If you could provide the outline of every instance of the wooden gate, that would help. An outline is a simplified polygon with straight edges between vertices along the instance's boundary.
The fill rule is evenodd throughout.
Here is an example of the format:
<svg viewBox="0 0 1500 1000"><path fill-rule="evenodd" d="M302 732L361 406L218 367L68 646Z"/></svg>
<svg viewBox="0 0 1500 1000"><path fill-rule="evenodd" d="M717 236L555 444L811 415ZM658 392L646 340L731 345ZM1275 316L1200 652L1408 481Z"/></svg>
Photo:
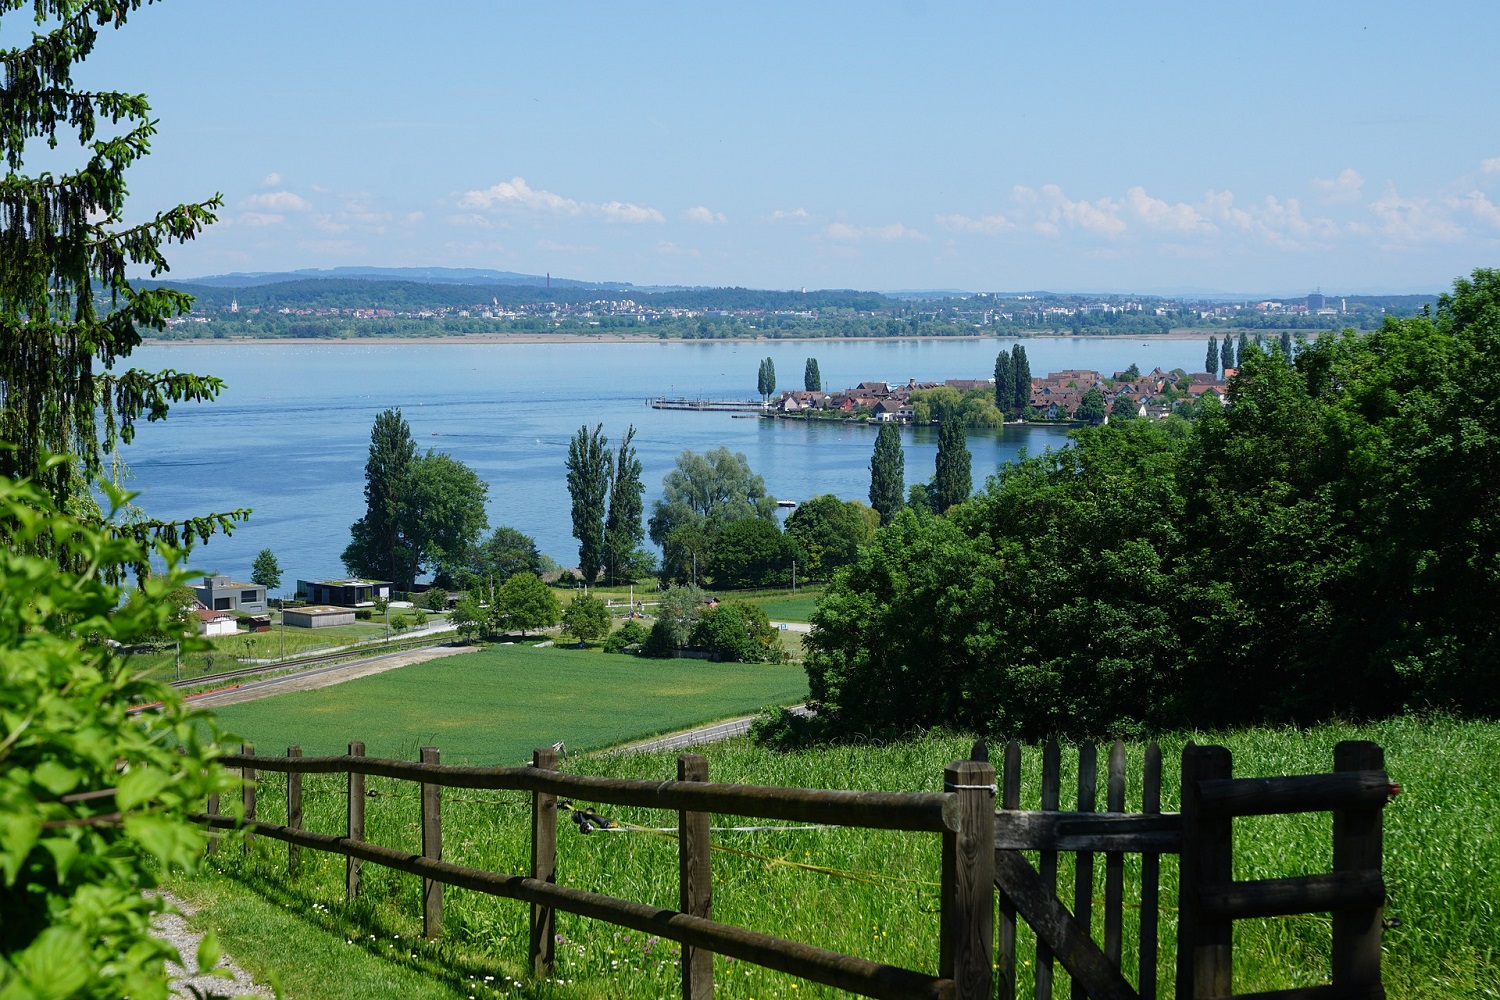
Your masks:
<svg viewBox="0 0 1500 1000"><path fill-rule="evenodd" d="M1055 741L1043 747L1040 811L1021 811L1021 749L1013 741L1005 749L996 820L995 884L1000 895L996 965L998 996L1008 1000L1016 996L1018 918L1030 927L1038 940L1032 972L1036 1000L1052 999L1056 962L1069 971L1073 1000L1155 1000L1159 994L1158 977L1161 856L1179 854L1177 980L1178 1000L1232 997L1232 922L1238 919L1325 912L1332 913L1332 967L1329 985L1256 994L1259 999L1380 998L1380 943L1384 897L1381 810L1398 788L1388 782L1379 745L1350 740L1335 747L1334 773L1270 778L1233 778L1229 750L1188 744L1182 758L1182 812L1161 813L1161 754L1155 743L1145 751L1140 812L1126 813L1126 750L1118 741L1108 751L1103 812L1098 809L1098 750L1080 746L1075 810L1061 811L1061 753ZM1241 883L1232 879L1232 821L1235 816L1333 812L1333 873ZM1141 855L1137 964L1133 985L1123 968L1125 855ZM1074 854L1073 908L1069 910L1058 894L1058 854ZM1104 864L1103 926L1099 941L1094 933L1095 864L1100 853ZM1036 867L1023 854L1038 851Z"/></svg>

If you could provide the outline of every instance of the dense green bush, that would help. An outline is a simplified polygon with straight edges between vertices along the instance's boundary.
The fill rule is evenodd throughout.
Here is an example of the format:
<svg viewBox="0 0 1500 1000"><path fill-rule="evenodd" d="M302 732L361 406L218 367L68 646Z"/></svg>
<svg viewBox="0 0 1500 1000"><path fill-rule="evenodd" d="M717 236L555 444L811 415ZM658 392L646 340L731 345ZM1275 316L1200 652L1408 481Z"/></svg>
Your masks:
<svg viewBox="0 0 1500 1000"><path fill-rule="evenodd" d="M647 627L640 622L632 620L627 622L608 636L603 645L604 653L624 653L627 646L644 643L650 633Z"/></svg>
<svg viewBox="0 0 1500 1000"><path fill-rule="evenodd" d="M165 961L174 949L148 933L150 917L167 906L160 898L143 895L161 871L194 866L205 844L204 830L186 818L212 793L232 793L237 785L215 762L212 723L200 713L186 712L170 687L139 680L116 649L166 626L175 611L167 597L188 579L170 548L155 550L168 564L132 592L106 582L111 569L146 563L152 553L143 545L61 514L30 484L0 478L0 520L8 543L0 551L0 997L166 998ZM162 708L129 716L130 705L156 701Z"/></svg>

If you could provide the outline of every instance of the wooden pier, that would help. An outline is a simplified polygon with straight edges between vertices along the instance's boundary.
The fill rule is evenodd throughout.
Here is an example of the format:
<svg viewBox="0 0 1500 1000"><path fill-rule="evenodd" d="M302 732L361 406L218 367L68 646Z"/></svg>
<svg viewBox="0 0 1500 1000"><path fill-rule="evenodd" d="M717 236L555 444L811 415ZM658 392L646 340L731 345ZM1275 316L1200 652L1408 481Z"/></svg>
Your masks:
<svg viewBox="0 0 1500 1000"><path fill-rule="evenodd" d="M647 400L648 405L657 409L729 412L764 412L768 407L759 400L728 400L696 399L660 396Z"/></svg>

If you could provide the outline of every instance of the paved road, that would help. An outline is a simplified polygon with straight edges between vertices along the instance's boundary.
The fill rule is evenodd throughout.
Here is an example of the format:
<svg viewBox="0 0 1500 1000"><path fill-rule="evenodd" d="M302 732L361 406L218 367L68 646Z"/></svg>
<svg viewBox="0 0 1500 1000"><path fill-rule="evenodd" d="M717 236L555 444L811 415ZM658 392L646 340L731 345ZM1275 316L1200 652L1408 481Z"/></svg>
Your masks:
<svg viewBox="0 0 1500 1000"><path fill-rule="evenodd" d="M747 733L759 714L733 719L611 749L604 752L612 753L660 751L677 749L720 741ZM799 705L790 709L793 713L806 716L811 713L806 705Z"/></svg>

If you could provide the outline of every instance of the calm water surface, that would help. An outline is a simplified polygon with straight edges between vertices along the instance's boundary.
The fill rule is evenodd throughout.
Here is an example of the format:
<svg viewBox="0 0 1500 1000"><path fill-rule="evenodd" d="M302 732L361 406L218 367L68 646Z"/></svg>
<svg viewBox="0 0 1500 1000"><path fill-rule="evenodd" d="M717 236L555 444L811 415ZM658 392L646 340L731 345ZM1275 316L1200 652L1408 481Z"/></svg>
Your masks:
<svg viewBox="0 0 1500 1000"><path fill-rule="evenodd" d="M776 497L800 500L825 492L867 501L875 427L737 418L729 414L651 410L644 401L659 394L730 398L753 398L760 358L773 358L781 388L801 388L805 358L818 357L825 390L869 380L897 382L990 377L998 349L1010 350L1012 339L965 340L471 345L400 343L174 345L143 347L130 359L136 367L216 374L229 385L216 403L175 407L168 421L141 426L135 443L122 450L144 509L154 517L177 518L242 507L255 510L248 524L195 550L194 567L247 579L255 552L268 547L278 556L288 589L296 580L343 574L339 555L349 540L348 526L363 513L363 471L373 417L387 407L400 407L420 447L449 452L489 483L489 523L510 525L536 538L540 549L567 566L576 562L564 468L568 441L581 424L603 423L612 443L633 423L649 508L678 453L724 445L743 453ZM1034 375L1075 367L1111 372L1128 366L1202 369L1206 341L1201 340L1039 339L1023 341ZM976 486L1024 448L1034 452L1066 443L1066 433L1054 427L969 432ZM903 428L907 484L932 478L936 449L935 429Z"/></svg>

